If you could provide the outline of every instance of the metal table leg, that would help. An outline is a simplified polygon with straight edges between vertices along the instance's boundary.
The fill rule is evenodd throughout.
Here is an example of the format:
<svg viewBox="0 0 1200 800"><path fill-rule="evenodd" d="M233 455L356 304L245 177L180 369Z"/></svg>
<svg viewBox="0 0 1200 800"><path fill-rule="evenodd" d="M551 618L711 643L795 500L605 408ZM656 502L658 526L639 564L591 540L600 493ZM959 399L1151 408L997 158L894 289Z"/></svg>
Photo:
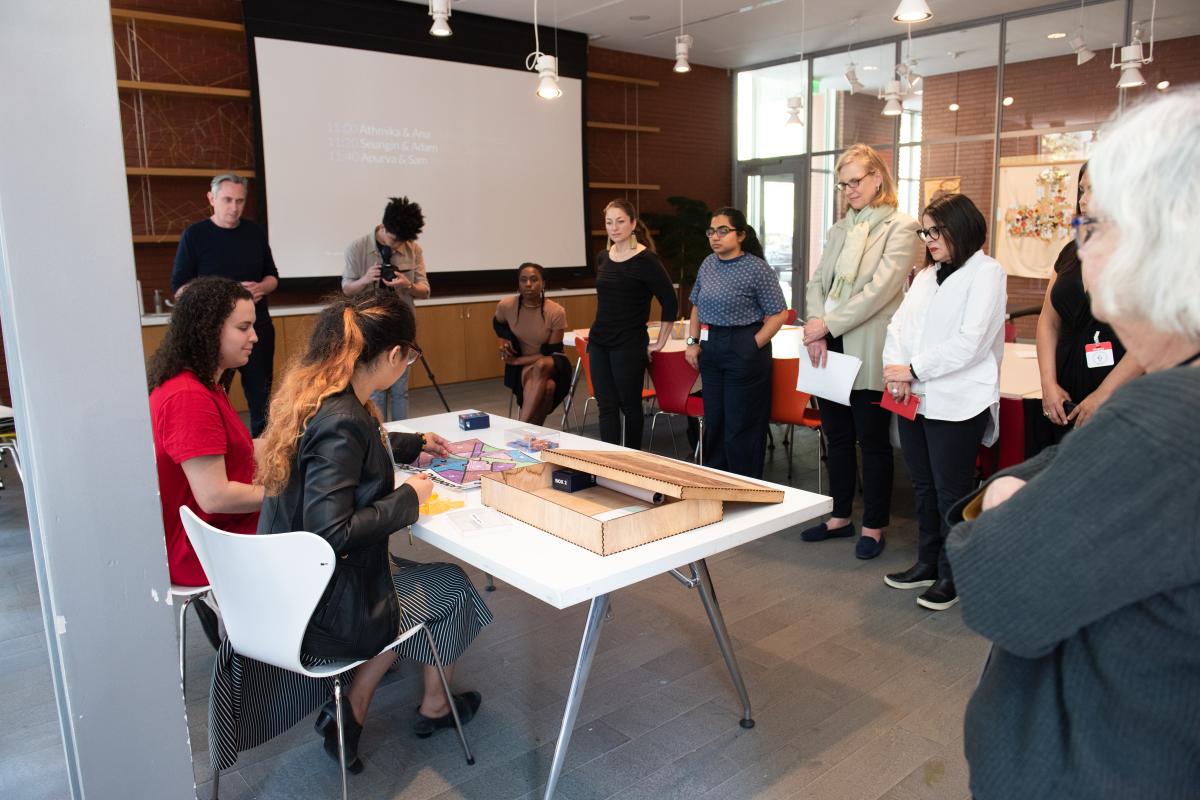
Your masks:
<svg viewBox="0 0 1200 800"><path fill-rule="evenodd" d="M755 723L751 715L751 707L749 697L737 663L719 605L716 598L711 579L705 560L702 559L691 564L691 568L698 581L698 589L716 639L735 687L744 707L744 715L740 723L741 727L748 729L754 727Z"/></svg>
<svg viewBox="0 0 1200 800"><path fill-rule="evenodd" d="M567 431L567 422L569 413L572 406L574 394L577 386L579 374L581 370L581 360L577 360L572 376L571 384L564 399L562 419L560 423L560 430Z"/></svg>
<svg viewBox="0 0 1200 800"><path fill-rule="evenodd" d="M610 599L608 594L602 594L592 599L581 643L576 667L570 688L561 728L554 754L551 769L543 800L550 800L553 796L562 771L571 736L577 717L587 679L598 642L601 628L604 622Z"/></svg>

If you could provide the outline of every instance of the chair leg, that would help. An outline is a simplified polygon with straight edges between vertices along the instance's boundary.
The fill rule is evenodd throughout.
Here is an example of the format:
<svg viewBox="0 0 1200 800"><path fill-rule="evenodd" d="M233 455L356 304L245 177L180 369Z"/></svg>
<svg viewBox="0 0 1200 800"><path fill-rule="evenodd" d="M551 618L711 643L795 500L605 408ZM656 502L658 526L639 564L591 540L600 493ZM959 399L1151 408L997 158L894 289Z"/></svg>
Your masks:
<svg viewBox="0 0 1200 800"><path fill-rule="evenodd" d="M582 434L586 426L588 407L594 398L589 396L585 401L579 427L579 433Z"/></svg>
<svg viewBox="0 0 1200 800"><path fill-rule="evenodd" d="M650 433L646 448L647 452L653 452L654 436L657 419L662 412L656 412L651 417Z"/></svg>
<svg viewBox="0 0 1200 800"><path fill-rule="evenodd" d="M489 573L484 572L485 576L487 580L487 582L485 590L488 592L494 592L495 588L493 576Z"/></svg>
<svg viewBox="0 0 1200 800"><path fill-rule="evenodd" d="M183 690L186 696L185 648L186 650L186 610L192 601L193 597L188 597L183 600L180 608L178 618L179 658L179 666Z"/></svg>
<svg viewBox="0 0 1200 800"><path fill-rule="evenodd" d="M569 412L572 406L581 367L581 361L577 360L574 368L570 385L567 393L564 399L562 418L560 422L560 430L567 431L567 421Z"/></svg>
<svg viewBox="0 0 1200 800"><path fill-rule="evenodd" d="M697 418L699 425L699 434L696 448L694 456L696 464L703 464L703 458L704 454L703 449L705 430L704 419L702 416Z"/></svg>
<svg viewBox="0 0 1200 800"><path fill-rule="evenodd" d="M213 791L211 800L218 800L220 770L214 770L213 777Z"/></svg>
<svg viewBox="0 0 1200 800"><path fill-rule="evenodd" d="M342 800L348 800L344 738L343 714L341 701L342 691L340 676L334 676L334 698L338 743L339 762L342 787Z"/></svg>
<svg viewBox="0 0 1200 800"><path fill-rule="evenodd" d="M468 765L474 765L475 760L469 748L462 726L454 699L444 673L444 668L434 640L430 632L426 626L422 625L422 629L425 633L434 658L441 683L449 704L464 753Z"/></svg>
<svg viewBox="0 0 1200 800"><path fill-rule="evenodd" d="M788 461L788 465L787 480L790 485L793 475L793 452L794 430L794 425L789 424L787 427L784 442L784 446Z"/></svg>

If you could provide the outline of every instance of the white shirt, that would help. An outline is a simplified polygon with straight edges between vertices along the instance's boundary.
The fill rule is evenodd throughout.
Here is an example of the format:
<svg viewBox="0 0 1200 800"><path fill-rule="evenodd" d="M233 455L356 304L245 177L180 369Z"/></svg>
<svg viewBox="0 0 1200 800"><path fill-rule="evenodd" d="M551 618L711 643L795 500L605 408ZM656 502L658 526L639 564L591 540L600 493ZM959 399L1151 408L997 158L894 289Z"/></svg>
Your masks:
<svg viewBox="0 0 1200 800"><path fill-rule="evenodd" d="M969 419L989 408L992 418L984 436L983 444L990 447L998 436L999 374L1004 348L1003 334L1007 298L1005 273L1000 263L979 251L938 286L935 267L926 268L917 275L889 325L883 352L883 364L910 364L918 380L911 385L914 393L922 397L918 412L928 419L959 421Z"/></svg>

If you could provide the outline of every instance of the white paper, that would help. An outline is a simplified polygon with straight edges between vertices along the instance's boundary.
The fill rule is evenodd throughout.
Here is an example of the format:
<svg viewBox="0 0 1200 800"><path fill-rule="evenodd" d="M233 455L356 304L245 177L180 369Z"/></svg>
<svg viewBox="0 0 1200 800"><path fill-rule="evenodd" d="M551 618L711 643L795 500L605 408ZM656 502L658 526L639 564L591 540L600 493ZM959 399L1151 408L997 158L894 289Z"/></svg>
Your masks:
<svg viewBox="0 0 1200 800"><path fill-rule="evenodd" d="M465 509L445 514L445 518L451 522L457 532L464 535L469 535L489 531L495 531L509 528L511 521L509 517L493 509L481 508L477 509Z"/></svg>
<svg viewBox="0 0 1200 800"><path fill-rule="evenodd" d="M856 377L862 365L861 359L845 354L829 351L827 355L826 365L823 369L814 367L806 352L800 355L796 390L845 405L849 405L850 401L849 395Z"/></svg>

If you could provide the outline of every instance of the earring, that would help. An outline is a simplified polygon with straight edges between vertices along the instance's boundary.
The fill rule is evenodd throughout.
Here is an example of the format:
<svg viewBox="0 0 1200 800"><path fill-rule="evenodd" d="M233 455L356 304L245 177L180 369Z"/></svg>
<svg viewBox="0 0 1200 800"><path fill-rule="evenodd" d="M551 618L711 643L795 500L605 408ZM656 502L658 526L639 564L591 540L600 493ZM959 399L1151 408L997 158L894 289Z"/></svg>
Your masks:
<svg viewBox="0 0 1200 800"><path fill-rule="evenodd" d="M630 235L629 242L629 249L635 249L638 245L637 238L635 233Z"/></svg>

